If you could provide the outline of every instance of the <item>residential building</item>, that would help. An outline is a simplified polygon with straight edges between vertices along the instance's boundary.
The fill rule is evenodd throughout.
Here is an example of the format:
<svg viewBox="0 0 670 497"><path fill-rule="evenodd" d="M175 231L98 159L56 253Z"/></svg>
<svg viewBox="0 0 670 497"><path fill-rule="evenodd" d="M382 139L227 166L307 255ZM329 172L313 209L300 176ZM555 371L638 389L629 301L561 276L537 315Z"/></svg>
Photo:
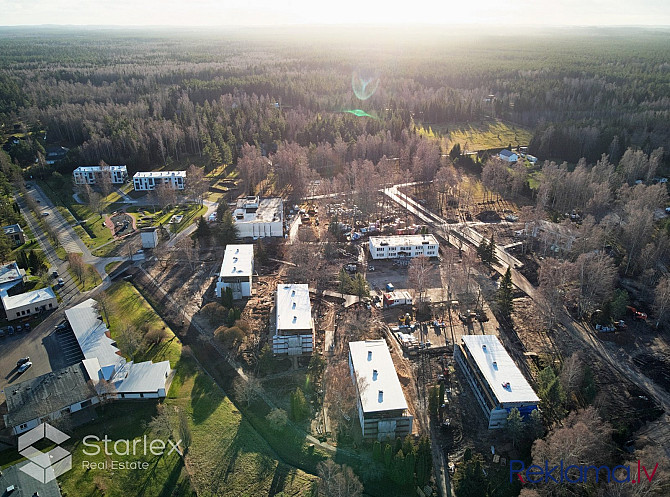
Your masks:
<svg viewBox="0 0 670 497"><path fill-rule="evenodd" d="M16 262L13 262L0 266L0 292L4 291L7 292L11 289L24 284L26 277L26 273L24 269L19 268Z"/></svg>
<svg viewBox="0 0 670 497"><path fill-rule="evenodd" d="M50 146L52 147L47 147L46 152L45 161L47 165L52 165L61 160L65 159L66 156L69 149L65 147L59 146Z"/></svg>
<svg viewBox="0 0 670 497"><path fill-rule="evenodd" d="M349 342L349 367L356 391L359 420L364 438L374 438L381 440L401 438L412 433L413 417L408 411L408 406L389 351L385 339Z"/></svg>
<svg viewBox="0 0 670 497"><path fill-rule="evenodd" d="M141 228L140 231L142 246L143 249L150 249L155 248L158 244L159 240L158 233L158 228L154 226L150 227Z"/></svg>
<svg viewBox="0 0 670 497"><path fill-rule="evenodd" d="M5 236L7 236L14 247L21 245L25 243L25 238L23 230L19 224L12 224L14 225L9 225L2 228L4 232Z"/></svg>
<svg viewBox="0 0 670 497"><path fill-rule="evenodd" d="M66 368L48 373L29 380L7 386L4 390L7 403L7 413L4 417L6 426L11 427L15 435L31 430L43 422L51 422L67 414L78 411L99 402L96 391L89 382L90 378L82 363L78 363Z"/></svg>
<svg viewBox="0 0 670 497"><path fill-rule="evenodd" d="M518 154L506 149L504 149L499 152L498 156L502 159L509 162L516 162L519 158Z"/></svg>
<svg viewBox="0 0 670 497"><path fill-rule="evenodd" d="M402 290L395 290L397 291L387 292L383 293L383 301L384 307L391 307L401 305L412 305L412 297L408 291Z"/></svg>
<svg viewBox="0 0 670 497"><path fill-rule="evenodd" d="M124 184L128 179L128 174L126 165L104 166L97 166L81 166L73 171L73 176L75 184L96 184L102 175L109 175L112 184Z"/></svg>
<svg viewBox="0 0 670 497"><path fill-rule="evenodd" d="M437 257L439 253L439 244L435 236L431 234L420 234L416 235L406 235L374 236L369 238L369 249L371 257L376 260L380 259L411 258L422 256L431 257Z"/></svg>
<svg viewBox="0 0 670 497"><path fill-rule="evenodd" d="M248 196L238 200L233 216L239 231L239 238L251 238L255 239L269 237L284 237L284 232L283 227L284 223L283 202L281 198L269 198L261 199L257 196Z"/></svg>
<svg viewBox="0 0 670 497"><path fill-rule="evenodd" d="M523 375L496 336L492 335L464 335L454 351L454 358L466 377L487 420L489 429L503 428L507 422L507 416L512 408L517 408L524 418L537 408L539 399Z"/></svg>
<svg viewBox="0 0 670 497"><path fill-rule="evenodd" d="M276 329L273 339L273 354L286 354L290 356L296 356L312 354L314 346L314 324L311 312L311 305L308 284L278 284L277 288L275 306Z"/></svg>
<svg viewBox="0 0 670 497"><path fill-rule="evenodd" d="M6 290L0 290L0 298L8 320L13 320L31 316L57 308L58 304L56 296L52 288L48 287L12 296L8 295Z"/></svg>
<svg viewBox="0 0 670 497"><path fill-rule="evenodd" d="M153 171L151 172L138 172L133 175L133 182L134 190L139 191L150 191L155 189L160 184L165 184L174 189L181 190L185 189L186 171Z"/></svg>
<svg viewBox="0 0 670 497"><path fill-rule="evenodd" d="M223 260L217 281L216 288L216 295L220 298L223 294L226 288L231 288L233 293L233 298L238 299L251 296L252 286L252 279L254 267L254 248L253 244L229 244L226 248Z"/></svg>
<svg viewBox="0 0 670 497"><path fill-rule="evenodd" d="M3 468L0 474L0 487L7 497L62 497L57 479L55 478L48 480L45 477L37 478L32 474L35 467L41 468L28 459L13 465ZM32 465L30 469L25 466Z"/></svg>

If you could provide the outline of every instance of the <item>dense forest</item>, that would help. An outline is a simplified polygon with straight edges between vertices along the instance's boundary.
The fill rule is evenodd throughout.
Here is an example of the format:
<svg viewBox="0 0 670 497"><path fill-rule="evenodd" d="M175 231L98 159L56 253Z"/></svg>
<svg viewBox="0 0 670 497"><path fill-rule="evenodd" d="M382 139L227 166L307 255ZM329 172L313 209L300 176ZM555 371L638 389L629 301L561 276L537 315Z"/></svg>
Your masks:
<svg viewBox="0 0 670 497"><path fill-rule="evenodd" d="M498 119L534 130L529 151L538 157L575 163L582 157L593 163L605 152L615 164L629 147L638 147L647 154L670 141L670 39L666 30L583 29L507 34L400 29L283 29L193 33L185 30L88 30L3 28L0 34L0 118L7 136L19 125L24 133L20 143L6 147L14 160L26 166L51 143L71 148L66 164L71 167L83 163L128 163L130 170L152 166L185 166L191 161L204 165L236 162L245 144L256 145L263 155L275 152L282 142L308 148L308 166L326 178L340 172L344 164L357 159L378 163L382 157L399 157L401 169L409 170L419 163L412 158L448 151L419 150L422 140L416 125L441 129L457 123ZM426 171L407 171L420 180Z"/></svg>

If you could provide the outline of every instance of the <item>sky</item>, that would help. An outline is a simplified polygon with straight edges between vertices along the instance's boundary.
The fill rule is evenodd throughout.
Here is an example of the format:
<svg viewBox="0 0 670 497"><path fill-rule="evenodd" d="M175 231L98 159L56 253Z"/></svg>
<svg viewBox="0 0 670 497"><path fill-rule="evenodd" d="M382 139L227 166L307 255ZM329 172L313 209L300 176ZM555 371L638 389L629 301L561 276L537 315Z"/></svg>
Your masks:
<svg viewBox="0 0 670 497"><path fill-rule="evenodd" d="M47 24L70 25L100 25L143 26L154 25L183 26L242 26L308 24L481 24L497 26L500 30L523 30L523 26L562 25L643 25L670 26L670 0L419 0L414 2L403 0L125 0L0 0L0 25L36 25Z"/></svg>

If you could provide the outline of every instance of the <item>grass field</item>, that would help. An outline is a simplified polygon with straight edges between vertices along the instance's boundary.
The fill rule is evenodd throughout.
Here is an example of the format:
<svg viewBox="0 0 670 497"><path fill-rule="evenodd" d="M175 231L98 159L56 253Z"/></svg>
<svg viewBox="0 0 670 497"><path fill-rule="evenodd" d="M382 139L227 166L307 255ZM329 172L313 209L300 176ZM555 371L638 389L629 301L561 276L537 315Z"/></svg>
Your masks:
<svg viewBox="0 0 670 497"><path fill-rule="evenodd" d="M80 281L74 273L69 267L68 270L73 280L77 285L80 291L85 292L91 290L103 282L95 267L91 265L85 264L85 276L84 281Z"/></svg>
<svg viewBox="0 0 670 497"><path fill-rule="evenodd" d="M477 151L498 148L506 148L510 143L513 147L520 146L527 146L532 136L533 131L497 120L490 120L479 123L430 125L433 131L442 135L442 142L443 150L448 151L458 142L463 151Z"/></svg>

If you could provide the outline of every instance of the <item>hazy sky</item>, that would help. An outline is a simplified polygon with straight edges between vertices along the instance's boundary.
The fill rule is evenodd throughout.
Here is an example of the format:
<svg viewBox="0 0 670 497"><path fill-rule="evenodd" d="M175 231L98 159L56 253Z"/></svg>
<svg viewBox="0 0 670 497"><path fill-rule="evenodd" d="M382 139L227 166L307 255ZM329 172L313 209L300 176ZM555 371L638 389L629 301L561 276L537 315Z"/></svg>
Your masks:
<svg viewBox="0 0 670 497"><path fill-rule="evenodd" d="M424 0L414 1L402 0L150 0L0 0L0 25L72 24L79 25L251 25L286 24L426 23L443 24L480 23L498 25L500 29L522 31L525 25L670 25L670 0Z"/></svg>

